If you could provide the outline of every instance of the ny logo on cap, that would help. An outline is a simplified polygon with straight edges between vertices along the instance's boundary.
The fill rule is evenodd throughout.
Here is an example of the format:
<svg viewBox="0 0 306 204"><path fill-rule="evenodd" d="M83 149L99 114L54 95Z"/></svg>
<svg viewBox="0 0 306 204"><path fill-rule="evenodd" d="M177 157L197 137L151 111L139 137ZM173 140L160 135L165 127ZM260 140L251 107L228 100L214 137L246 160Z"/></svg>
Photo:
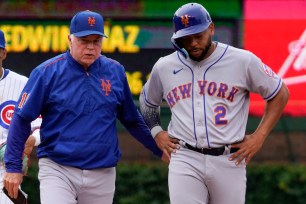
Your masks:
<svg viewBox="0 0 306 204"><path fill-rule="evenodd" d="M183 16L181 16L181 22L186 28L188 26L189 22L189 17L187 14Z"/></svg>
<svg viewBox="0 0 306 204"><path fill-rule="evenodd" d="M90 17L89 15L88 19L88 23L90 26L94 26L96 21L95 18L96 17Z"/></svg>

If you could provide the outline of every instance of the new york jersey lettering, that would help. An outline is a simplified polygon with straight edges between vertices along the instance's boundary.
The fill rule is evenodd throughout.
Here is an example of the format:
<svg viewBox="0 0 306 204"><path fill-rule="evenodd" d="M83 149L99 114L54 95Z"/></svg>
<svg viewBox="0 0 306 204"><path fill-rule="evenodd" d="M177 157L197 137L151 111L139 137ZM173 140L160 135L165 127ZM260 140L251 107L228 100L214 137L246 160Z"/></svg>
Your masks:
<svg viewBox="0 0 306 204"><path fill-rule="evenodd" d="M196 84L198 87L199 92L195 94L202 95L207 94L208 96L213 97L223 98L229 101L229 102L233 102L237 93L239 92L239 88L233 87L229 88L229 85L225 83L208 82L207 80L198 80ZM166 95L166 99L168 103L171 108L177 103L181 100L183 100L191 97L192 93L192 83L187 83L189 84L178 85L180 86L175 87Z"/></svg>

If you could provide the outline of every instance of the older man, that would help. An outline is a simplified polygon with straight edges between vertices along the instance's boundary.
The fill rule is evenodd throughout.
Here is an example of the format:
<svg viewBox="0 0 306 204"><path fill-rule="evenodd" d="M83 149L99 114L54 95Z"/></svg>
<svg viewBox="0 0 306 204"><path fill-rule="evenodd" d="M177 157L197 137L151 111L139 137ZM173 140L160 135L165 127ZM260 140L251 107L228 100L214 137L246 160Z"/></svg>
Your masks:
<svg viewBox="0 0 306 204"><path fill-rule="evenodd" d="M157 146L149 130L134 103L132 98L123 66L117 62L102 55L101 54L102 41L105 36L103 17L98 13L86 10L78 13L72 18L70 26L70 33L68 37L70 49L65 53L48 60L33 70L20 99L11 125L7 149L5 156L6 172L4 179L4 185L13 197L17 196L18 187L22 180L21 167L20 161L22 148L29 132L29 122L41 114L43 119L41 130L41 143L38 148L41 204L59 204L76 203L81 204L96 203L111 204L113 199L115 188L116 166L121 154L119 147L116 126L116 118L120 121L133 136L156 155L162 157L162 152Z"/></svg>

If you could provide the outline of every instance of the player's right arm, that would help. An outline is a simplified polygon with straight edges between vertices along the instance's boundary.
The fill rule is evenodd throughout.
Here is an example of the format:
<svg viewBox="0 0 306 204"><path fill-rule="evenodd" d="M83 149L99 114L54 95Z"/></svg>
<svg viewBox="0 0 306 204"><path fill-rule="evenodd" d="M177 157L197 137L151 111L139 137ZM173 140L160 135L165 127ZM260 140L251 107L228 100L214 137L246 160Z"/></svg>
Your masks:
<svg viewBox="0 0 306 204"><path fill-rule="evenodd" d="M160 107L151 107L147 105L144 101L144 95L145 94L141 93L139 99L140 107L140 111L145 121L148 126L155 141L158 146L169 159L170 159L170 155L173 151L173 154L179 146L178 145L179 141L178 140L174 138L170 138L167 131L164 131L161 126L160 117Z"/></svg>
<svg viewBox="0 0 306 204"><path fill-rule="evenodd" d="M169 137L168 132L163 130L161 125L160 116L160 105L162 101L163 93L162 83L161 82L158 74L157 65L155 65L152 71L149 79L146 84L145 84L139 97L140 111L144 119L150 130L153 137L159 148L163 151L165 155L169 158L171 153L176 151L177 148L179 148L178 141L177 139Z"/></svg>

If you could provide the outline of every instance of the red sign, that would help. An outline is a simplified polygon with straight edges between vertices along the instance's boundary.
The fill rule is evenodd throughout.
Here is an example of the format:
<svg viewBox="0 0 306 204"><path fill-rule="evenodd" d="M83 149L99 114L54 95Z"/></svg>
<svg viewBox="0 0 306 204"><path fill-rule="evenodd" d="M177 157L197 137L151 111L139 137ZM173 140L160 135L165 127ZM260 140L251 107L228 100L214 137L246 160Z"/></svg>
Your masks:
<svg viewBox="0 0 306 204"><path fill-rule="evenodd" d="M263 62L273 69L276 74L283 78L289 89L290 93L290 99L285 109L284 114L290 116L306 116L306 35L306 1L278 1L272 0L263 1L247 0L245 3L245 22L244 20L245 37L244 41L245 49L249 50L261 58ZM265 102L259 95L252 94L251 99L250 114L260 116L263 114Z"/></svg>

